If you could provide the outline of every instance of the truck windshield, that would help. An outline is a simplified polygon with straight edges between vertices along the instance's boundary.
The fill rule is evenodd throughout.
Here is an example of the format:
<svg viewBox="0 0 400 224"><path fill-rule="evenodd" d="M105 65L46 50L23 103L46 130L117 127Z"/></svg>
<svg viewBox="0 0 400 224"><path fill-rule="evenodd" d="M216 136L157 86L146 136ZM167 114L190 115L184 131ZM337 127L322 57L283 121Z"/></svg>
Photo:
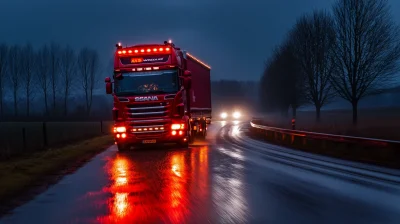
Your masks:
<svg viewBox="0 0 400 224"><path fill-rule="evenodd" d="M179 90L179 86L178 75L177 70L162 70L158 71L138 72L123 73L123 78L120 80L115 80L115 93L120 96L125 95L139 95L155 93L155 94L160 93L175 93Z"/></svg>

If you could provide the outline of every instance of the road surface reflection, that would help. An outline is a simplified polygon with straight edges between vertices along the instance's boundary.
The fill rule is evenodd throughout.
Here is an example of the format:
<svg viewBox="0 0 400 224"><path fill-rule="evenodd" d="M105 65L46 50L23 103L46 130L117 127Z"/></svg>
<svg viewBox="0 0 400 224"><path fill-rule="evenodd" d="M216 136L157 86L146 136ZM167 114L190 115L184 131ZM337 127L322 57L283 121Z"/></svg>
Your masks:
<svg viewBox="0 0 400 224"><path fill-rule="evenodd" d="M194 218L196 211L189 209L195 204L206 204L210 197L209 193L208 170L209 169L208 158L209 148L207 146L199 148L194 148L190 150L176 150L167 152L161 157L159 151L155 154L144 152L128 154L117 154L109 169L110 178L112 182L111 186L102 190L106 193L111 193L108 203L108 214L97 218L95 222L106 223L153 223L157 222L168 223L187 223L187 220Z"/></svg>

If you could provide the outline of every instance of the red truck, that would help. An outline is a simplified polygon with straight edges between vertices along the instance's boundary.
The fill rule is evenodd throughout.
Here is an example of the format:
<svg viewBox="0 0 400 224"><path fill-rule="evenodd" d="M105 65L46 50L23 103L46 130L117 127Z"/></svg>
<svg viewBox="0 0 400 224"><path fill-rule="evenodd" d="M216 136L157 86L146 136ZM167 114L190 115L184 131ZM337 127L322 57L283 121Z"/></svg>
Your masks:
<svg viewBox="0 0 400 224"><path fill-rule="evenodd" d="M207 133L207 124L211 122L211 94L210 67L192 55L182 50L169 40L161 44L146 44L123 47L119 42L116 46L113 80L109 77L105 77L106 93L113 95L114 105L112 111L114 123L114 137L120 151L127 150L134 146L145 144L166 143L176 143L185 148L197 137L205 138Z"/></svg>

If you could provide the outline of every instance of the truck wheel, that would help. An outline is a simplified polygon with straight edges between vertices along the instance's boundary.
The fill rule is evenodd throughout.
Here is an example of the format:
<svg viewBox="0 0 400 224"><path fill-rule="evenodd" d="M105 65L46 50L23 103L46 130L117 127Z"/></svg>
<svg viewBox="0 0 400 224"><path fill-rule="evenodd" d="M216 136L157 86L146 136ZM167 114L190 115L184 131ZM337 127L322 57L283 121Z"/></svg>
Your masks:
<svg viewBox="0 0 400 224"><path fill-rule="evenodd" d="M206 137L206 128L207 124L206 120L202 119L200 120L201 124L202 130L199 134L200 134L200 138L203 139L207 138Z"/></svg>
<svg viewBox="0 0 400 224"><path fill-rule="evenodd" d="M117 145L118 151L123 152L124 151L128 151L130 148L131 147L127 144L119 143Z"/></svg>

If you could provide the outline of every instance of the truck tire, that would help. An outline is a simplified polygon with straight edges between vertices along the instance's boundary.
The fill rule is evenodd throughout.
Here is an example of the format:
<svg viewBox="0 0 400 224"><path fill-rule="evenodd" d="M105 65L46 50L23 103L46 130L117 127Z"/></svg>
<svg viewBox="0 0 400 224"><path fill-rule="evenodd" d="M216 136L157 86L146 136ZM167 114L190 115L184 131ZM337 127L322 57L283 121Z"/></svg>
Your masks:
<svg viewBox="0 0 400 224"><path fill-rule="evenodd" d="M200 122L200 123L202 130L199 134L200 139L204 140L206 137L207 132L207 128L205 127L207 127L207 123L205 119L201 119Z"/></svg>
<svg viewBox="0 0 400 224"><path fill-rule="evenodd" d="M130 145L121 143L118 143L117 145L118 151L123 152L124 151L128 151L130 149Z"/></svg>

